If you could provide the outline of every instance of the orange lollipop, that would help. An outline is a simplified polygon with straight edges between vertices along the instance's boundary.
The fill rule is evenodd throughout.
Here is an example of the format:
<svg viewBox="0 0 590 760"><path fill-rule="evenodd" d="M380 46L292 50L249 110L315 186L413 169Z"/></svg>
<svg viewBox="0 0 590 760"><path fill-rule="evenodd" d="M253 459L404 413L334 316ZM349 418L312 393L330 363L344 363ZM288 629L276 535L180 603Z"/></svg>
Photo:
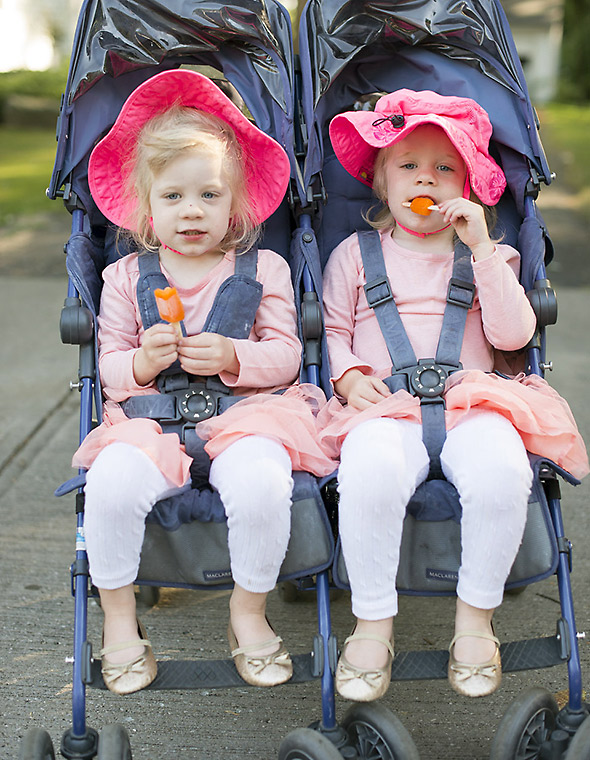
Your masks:
<svg viewBox="0 0 590 760"><path fill-rule="evenodd" d="M179 336L182 337L182 332L179 324L184 318L184 309L181 301L178 295L176 288L172 287L167 287L164 289L155 289L154 294L159 313L162 319L169 323L174 324Z"/></svg>
<svg viewBox="0 0 590 760"><path fill-rule="evenodd" d="M432 210L438 210L438 208L430 197L425 196L423 197L416 197L410 202L404 202L402 205L409 207L411 211L417 214L427 216L431 214Z"/></svg>

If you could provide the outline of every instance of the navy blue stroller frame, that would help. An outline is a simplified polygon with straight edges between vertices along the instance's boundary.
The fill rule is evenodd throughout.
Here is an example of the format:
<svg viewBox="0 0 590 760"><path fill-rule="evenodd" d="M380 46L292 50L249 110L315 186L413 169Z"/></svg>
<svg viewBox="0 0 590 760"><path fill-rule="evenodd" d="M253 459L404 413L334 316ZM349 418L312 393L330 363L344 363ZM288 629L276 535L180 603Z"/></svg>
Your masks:
<svg viewBox="0 0 590 760"><path fill-rule="evenodd" d="M321 286L320 272L334 247L355 230L369 230L361 215L374 203L369 189L348 175L336 160L328 136L329 121L340 111L371 108L380 94L402 88L433 90L441 94L474 98L488 111L494 129L492 151L507 176L508 188L498 206L499 231L521 254L521 281L537 315L538 329L526 352L524 370L543 376L545 371L545 327L557 321L556 299L544 269L553 257L552 245L535 202L542 183L549 184L552 178L538 134L538 124L506 17L497 0L466 0L459 11L454 0L379 3L332 0L308 0L301 19L299 39L302 79L302 104L307 140L303 173L310 197L321 196L328 202L308 206L308 264ZM501 649L504 672L568 664L569 702L560 711L551 693L536 688L523 693L507 712L496 733L491 750L492 760L563 757L567 747L567 759L587 757L590 733L590 706L582 701L581 671L570 581L571 544L563 533L558 475L574 486L579 481L550 461L531 456L534 480L523 543L505 588L515 590L557 573L561 607L556 636L504 644ZM396 586L401 594L454 595L460 554L457 495L448 483L434 478L419 488L407 510ZM391 680L446 678L447 651L396 652ZM344 560L338 543L333 574L336 587L349 588ZM367 723L365 713L356 718L356 705L346 719L348 730ZM329 389L329 371L325 357L321 370L322 386Z"/></svg>

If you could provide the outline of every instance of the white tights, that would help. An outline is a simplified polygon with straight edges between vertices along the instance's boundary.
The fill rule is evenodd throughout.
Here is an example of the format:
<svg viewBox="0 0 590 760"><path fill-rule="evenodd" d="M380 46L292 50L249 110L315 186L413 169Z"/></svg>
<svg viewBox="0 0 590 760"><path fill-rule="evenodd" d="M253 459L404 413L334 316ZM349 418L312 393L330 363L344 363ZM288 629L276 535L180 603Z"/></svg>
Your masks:
<svg viewBox="0 0 590 760"><path fill-rule="evenodd" d="M339 474L339 528L352 594L352 609L356 617L368 620L381 620L397 614L397 594L395 586L403 521L409 499L428 474L429 458L423 443L421 426L407 421L380 418L361 423L348 434L342 447ZM442 469L446 477L458 490L462 507L461 534L462 549L457 594L466 604L483 609L493 609L501 603L505 583L521 542L526 520L528 498L532 483L532 473L523 443L515 428L504 418L492 412L471 412L465 420L448 432L441 454Z"/></svg>
<svg viewBox="0 0 590 760"><path fill-rule="evenodd" d="M262 593L270 591L274 587L289 541L291 500L293 484L290 459L282 444L261 436L248 436L232 444L211 463L210 482L219 492L228 520L228 541L233 579L247 591ZM133 583L137 575L147 516L157 501L184 490L175 488L143 451L129 444L118 442L105 447L98 456L88 472L85 490L85 534L92 581L100 589L115 589Z"/></svg>

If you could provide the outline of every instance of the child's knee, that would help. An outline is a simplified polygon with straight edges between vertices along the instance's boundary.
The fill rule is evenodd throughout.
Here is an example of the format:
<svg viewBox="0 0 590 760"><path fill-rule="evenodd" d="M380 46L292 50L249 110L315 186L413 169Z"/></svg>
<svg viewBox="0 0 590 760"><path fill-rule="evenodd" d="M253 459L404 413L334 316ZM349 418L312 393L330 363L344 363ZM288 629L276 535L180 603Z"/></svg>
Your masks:
<svg viewBox="0 0 590 760"><path fill-rule="evenodd" d="M85 489L85 508L87 513L99 508L102 513L110 513L115 517L123 508L128 510L141 501L152 502L157 498L158 487L164 479L156 466L143 451L134 446L119 441L104 448L97 457L88 472Z"/></svg>

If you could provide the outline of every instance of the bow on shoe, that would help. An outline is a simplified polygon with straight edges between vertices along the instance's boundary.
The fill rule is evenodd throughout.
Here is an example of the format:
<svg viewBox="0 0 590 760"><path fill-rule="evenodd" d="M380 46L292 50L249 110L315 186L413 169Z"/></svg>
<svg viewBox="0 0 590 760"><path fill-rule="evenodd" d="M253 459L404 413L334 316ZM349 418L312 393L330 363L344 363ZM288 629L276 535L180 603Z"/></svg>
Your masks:
<svg viewBox="0 0 590 760"><path fill-rule="evenodd" d="M495 678L498 671L498 666L496 663L477 665L461 664L457 663L449 666L451 670L457 673L455 677L457 681L464 681L474 676L480 676L486 678Z"/></svg>
<svg viewBox="0 0 590 760"><path fill-rule="evenodd" d="M277 667L289 670L293 667L289 652L285 651L277 655L276 653L259 657L248 657L248 664L251 671L254 675L258 675L270 665L276 665Z"/></svg>

